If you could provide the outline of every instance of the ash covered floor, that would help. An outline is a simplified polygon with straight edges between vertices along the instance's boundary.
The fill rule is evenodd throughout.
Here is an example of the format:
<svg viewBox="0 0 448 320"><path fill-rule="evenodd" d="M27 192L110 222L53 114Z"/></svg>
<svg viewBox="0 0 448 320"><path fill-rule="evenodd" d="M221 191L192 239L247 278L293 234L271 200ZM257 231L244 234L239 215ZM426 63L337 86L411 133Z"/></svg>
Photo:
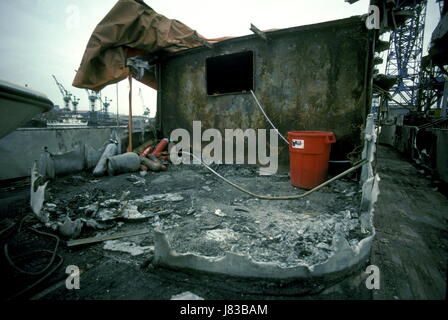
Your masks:
<svg viewBox="0 0 448 320"><path fill-rule="evenodd" d="M229 252L245 255L258 262L273 262L282 267L292 267L300 265L312 265L325 262L333 252L332 242L336 229L340 229L353 247L365 236L361 232L357 214L361 196L360 186L356 181L339 180L303 199L291 200L262 200L251 197L233 188L199 165L171 166L167 172L151 173L141 178L137 173L96 179L85 176L74 176L56 181L47 190L48 200L45 210L49 211L50 220L62 222L67 213L73 221L78 218L93 219L101 224L101 228L112 228L102 233L120 232L125 229L124 222L137 221L140 227L158 228L167 234L168 241L177 253L191 253L211 257L220 257ZM288 175L259 176L256 167L241 165L221 165L215 167L217 172L241 186L255 193L274 196L299 194L305 191L291 186ZM115 213L124 208L124 217L131 216L120 223ZM104 249L109 250L120 245L118 240L108 244Z"/></svg>
<svg viewBox="0 0 448 320"><path fill-rule="evenodd" d="M49 277L22 296L22 298L47 299L167 299L184 291L190 291L206 299L400 299L413 298L430 299L442 297L445 286L447 237L446 219L447 199L432 188L430 181L419 175L416 168L401 158L392 150L379 148L379 167L381 193L376 207L375 224L378 233L375 239L370 263L377 264L381 271L381 290L374 291L366 289L364 269L354 270L352 275L324 290L300 295L288 293L288 283L281 283L275 287L269 284L223 276L211 276L206 274L152 267L151 258L154 243L152 233L81 246L67 248L62 240L58 252L64 259L62 265ZM46 201L55 205L48 207L52 218L69 214L73 219L78 217L89 218L89 207L93 202L105 203L100 209L113 212L114 204L107 199L119 199L127 190L129 202L153 195L162 195L149 206L141 203L135 203L136 209L144 216L137 219L120 219L101 222L102 231L84 227L79 237L87 237L158 226L168 234L174 248L180 252L193 251L207 255L220 256L226 250L247 251L254 259L262 261L271 260L288 266L307 260L317 261L330 251L327 246L335 225L346 230L347 238L357 241L356 209L359 202L358 184L350 181L340 181L303 200L285 201L254 200L220 181L202 167L179 167L171 166L167 172L151 173L142 180L140 176L130 174L96 179L87 174L65 177L50 183ZM222 167L216 169L232 180L259 194L283 195L301 191L289 185L288 176L260 177L252 167ZM9 237L2 237L2 245L8 242L10 255L19 265L23 265L18 257L22 252L38 248L52 250L55 241L29 230L30 225L42 230L37 221L31 220L23 223L21 232ZM2 298L7 299L37 279L22 275L7 267L2 254L1 264L6 280L2 287ZM77 265L81 270L81 290L67 290L65 286L67 265ZM401 191L399 201L391 198L398 184L416 189L427 201L416 202L417 195ZM23 266L29 269L38 269L47 263L48 257L43 256ZM17 221L19 217L5 219L1 222ZM239 240L224 239L230 234ZM28 208L21 208L22 213L30 212ZM403 214L403 208L412 208ZM290 224L295 218L297 225Z"/></svg>
<svg viewBox="0 0 448 320"><path fill-rule="evenodd" d="M204 174L191 168L183 173L195 181L199 187L187 190L182 193L190 207L186 212L186 217L172 216L170 220L166 220L160 223L160 227L166 234L171 247L178 253L195 253L203 256L214 257L223 257L227 251L249 256L253 260L259 262L273 262L282 267L292 267L304 264L311 265L324 262L332 252L332 241L335 228L341 228L349 241L354 245L362 238L357 213L361 195L358 184L347 180L338 182L303 199L291 200L266 200L254 198L245 195L208 173ZM255 171L248 168L232 166L217 169L226 177L245 188L259 194L274 195L289 195L304 192L291 186L287 175L281 176L259 177Z"/></svg>

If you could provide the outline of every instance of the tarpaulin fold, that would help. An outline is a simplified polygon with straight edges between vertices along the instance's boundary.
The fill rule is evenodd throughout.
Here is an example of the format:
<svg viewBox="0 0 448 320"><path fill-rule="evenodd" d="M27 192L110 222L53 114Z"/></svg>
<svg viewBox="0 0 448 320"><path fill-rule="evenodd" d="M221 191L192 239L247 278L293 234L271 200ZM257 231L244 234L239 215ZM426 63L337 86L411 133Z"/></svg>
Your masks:
<svg viewBox="0 0 448 320"><path fill-rule="evenodd" d="M197 38L205 39L180 21L169 19L159 14L140 0L119 0L115 5L96 27L89 40L80 65L72 85L79 88L85 88L99 91L108 85L125 79L129 73L129 68L125 66L129 48L135 51L141 50L147 53L174 52L203 45Z"/></svg>

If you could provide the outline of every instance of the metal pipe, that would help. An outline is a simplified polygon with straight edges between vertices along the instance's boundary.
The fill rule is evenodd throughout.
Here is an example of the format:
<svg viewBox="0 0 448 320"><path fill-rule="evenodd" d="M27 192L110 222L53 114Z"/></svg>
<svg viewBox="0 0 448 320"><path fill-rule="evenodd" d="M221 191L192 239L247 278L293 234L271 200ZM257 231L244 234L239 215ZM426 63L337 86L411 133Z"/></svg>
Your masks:
<svg viewBox="0 0 448 320"><path fill-rule="evenodd" d="M132 132L133 134L132 125L132 76L130 72L128 79L129 79L129 106L128 125L128 145L127 152L132 152L133 148L132 147Z"/></svg>
<svg viewBox="0 0 448 320"><path fill-rule="evenodd" d="M117 105L116 114L117 128L119 125L119 102L118 85L118 81L116 84L116 103ZM120 151L121 153L121 150Z"/></svg>

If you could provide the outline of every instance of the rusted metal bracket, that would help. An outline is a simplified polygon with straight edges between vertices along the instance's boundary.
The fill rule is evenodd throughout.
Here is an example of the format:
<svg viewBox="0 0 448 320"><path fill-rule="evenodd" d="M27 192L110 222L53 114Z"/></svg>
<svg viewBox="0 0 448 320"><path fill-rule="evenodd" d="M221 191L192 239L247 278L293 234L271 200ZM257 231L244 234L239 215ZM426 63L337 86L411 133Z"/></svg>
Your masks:
<svg viewBox="0 0 448 320"><path fill-rule="evenodd" d="M144 75L145 71L149 71L150 67L150 66L148 62L143 60L142 57L138 56L133 56L135 57L128 58L126 62L126 66L130 68L132 72L132 75L138 80L142 79Z"/></svg>
<svg viewBox="0 0 448 320"><path fill-rule="evenodd" d="M251 24L250 30L254 33L261 37L263 40L268 41L267 35L262 31L255 26L256 25Z"/></svg>

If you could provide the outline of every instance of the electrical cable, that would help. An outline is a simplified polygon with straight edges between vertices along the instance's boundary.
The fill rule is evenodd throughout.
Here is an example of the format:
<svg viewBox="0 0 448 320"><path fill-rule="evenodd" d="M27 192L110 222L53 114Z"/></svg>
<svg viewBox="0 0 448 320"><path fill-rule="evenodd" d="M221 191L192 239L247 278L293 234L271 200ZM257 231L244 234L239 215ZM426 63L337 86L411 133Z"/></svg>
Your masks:
<svg viewBox="0 0 448 320"><path fill-rule="evenodd" d="M62 264L64 259L63 259L61 255L57 254L55 256L59 258L59 262L50 270L43 276L41 277L36 281L11 297L9 300L16 298L20 296L33 288L44 280L59 268ZM52 251L44 249L40 250L36 250L32 253L43 252L52 253Z"/></svg>
<svg viewBox="0 0 448 320"><path fill-rule="evenodd" d="M48 264L44 268L39 271L35 272L29 272L17 267L9 255L8 248L7 244L4 245L4 254L7 261L10 266L15 270L20 273L31 276L37 276L46 273L30 285L14 295L14 296L9 298L9 300L13 299L21 295L30 290L40 283L44 280L59 268L62 264L64 259L61 255L57 254L57 250L59 245L60 240L58 236L53 234L42 231L37 230L31 227L27 228L40 234L52 237L57 241L53 250L41 249L37 250L33 250L29 252L16 256L16 257L22 258L40 253L50 253L51 257ZM29 215L25 215L20 221L19 223L15 223L10 226L2 231L2 233L10 229L18 224L17 234L21 233L22 224L29 218L33 217ZM56 258L60 260L52 267Z"/></svg>
<svg viewBox="0 0 448 320"><path fill-rule="evenodd" d="M251 91L250 91L261 111L269 123L279 136L289 145L289 141L284 137L274 125L270 119L265 112L263 108L257 98L252 89ZM351 163L351 161L349 160L329 160L329 163Z"/></svg>
<svg viewBox="0 0 448 320"><path fill-rule="evenodd" d="M16 227L16 223L12 223L12 224L0 231L0 236L4 235L2 234L7 234L7 232L13 228L15 225Z"/></svg>
<svg viewBox="0 0 448 320"><path fill-rule="evenodd" d="M259 195L245 189L229 180L221 175L205 163L199 158L195 155L188 152L182 150L182 153L185 154L190 155L197 160L210 171L218 177L235 188L247 194L256 198L270 200L287 200L298 199L303 198L316 191L322 188L332 182L336 180L341 178L351 172L352 172L363 165L369 161L366 159L361 160L356 163L352 167L347 170L328 180L316 187L304 193L299 195L279 196L273 196Z"/></svg>
<svg viewBox="0 0 448 320"><path fill-rule="evenodd" d="M41 234L53 237L57 240L56 241L55 247L52 252L52 256L49 262L46 267L45 267L41 270L37 272L29 272L22 269L16 266L10 257L8 251L8 246L6 243L4 246L4 254L8 262L14 269L23 274L34 276L40 275L50 268L53 263L56 256L57 249L60 241L58 236L45 232L36 230L36 229L30 227L29 229ZM30 254L34 253L33 251L28 254Z"/></svg>
<svg viewBox="0 0 448 320"><path fill-rule="evenodd" d="M261 199L278 200L299 199L304 197L318 190L332 182L344 176L360 167L364 164L368 162L368 160L364 159L357 162L350 168L338 175L330 179L316 187L300 195L290 196L279 196L275 197L260 195L258 195L246 190L230 181L225 178L211 168L200 159L190 153L184 152L191 155L198 160L209 170L227 183L231 185L241 191L254 197ZM261 111L269 123L279 136L289 145L289 141L282 135L272 122L265 112L262 106L258 100L252 89L250 91L258 106ZM349 160L343 160L341 161L333 160L329 162L336 163L349 163Z"/></svg>
<svg viewBox="0 0 448 320"><path fill-rule="evenodd" d="M269 122L272 127L281 138L289 145L289 143L287 139L281 134L271 121L265 112L263 108L257 98L253 91L254 90L249 91L251 92L255 100L261 111L265 117L268 122Z"/></svg>

